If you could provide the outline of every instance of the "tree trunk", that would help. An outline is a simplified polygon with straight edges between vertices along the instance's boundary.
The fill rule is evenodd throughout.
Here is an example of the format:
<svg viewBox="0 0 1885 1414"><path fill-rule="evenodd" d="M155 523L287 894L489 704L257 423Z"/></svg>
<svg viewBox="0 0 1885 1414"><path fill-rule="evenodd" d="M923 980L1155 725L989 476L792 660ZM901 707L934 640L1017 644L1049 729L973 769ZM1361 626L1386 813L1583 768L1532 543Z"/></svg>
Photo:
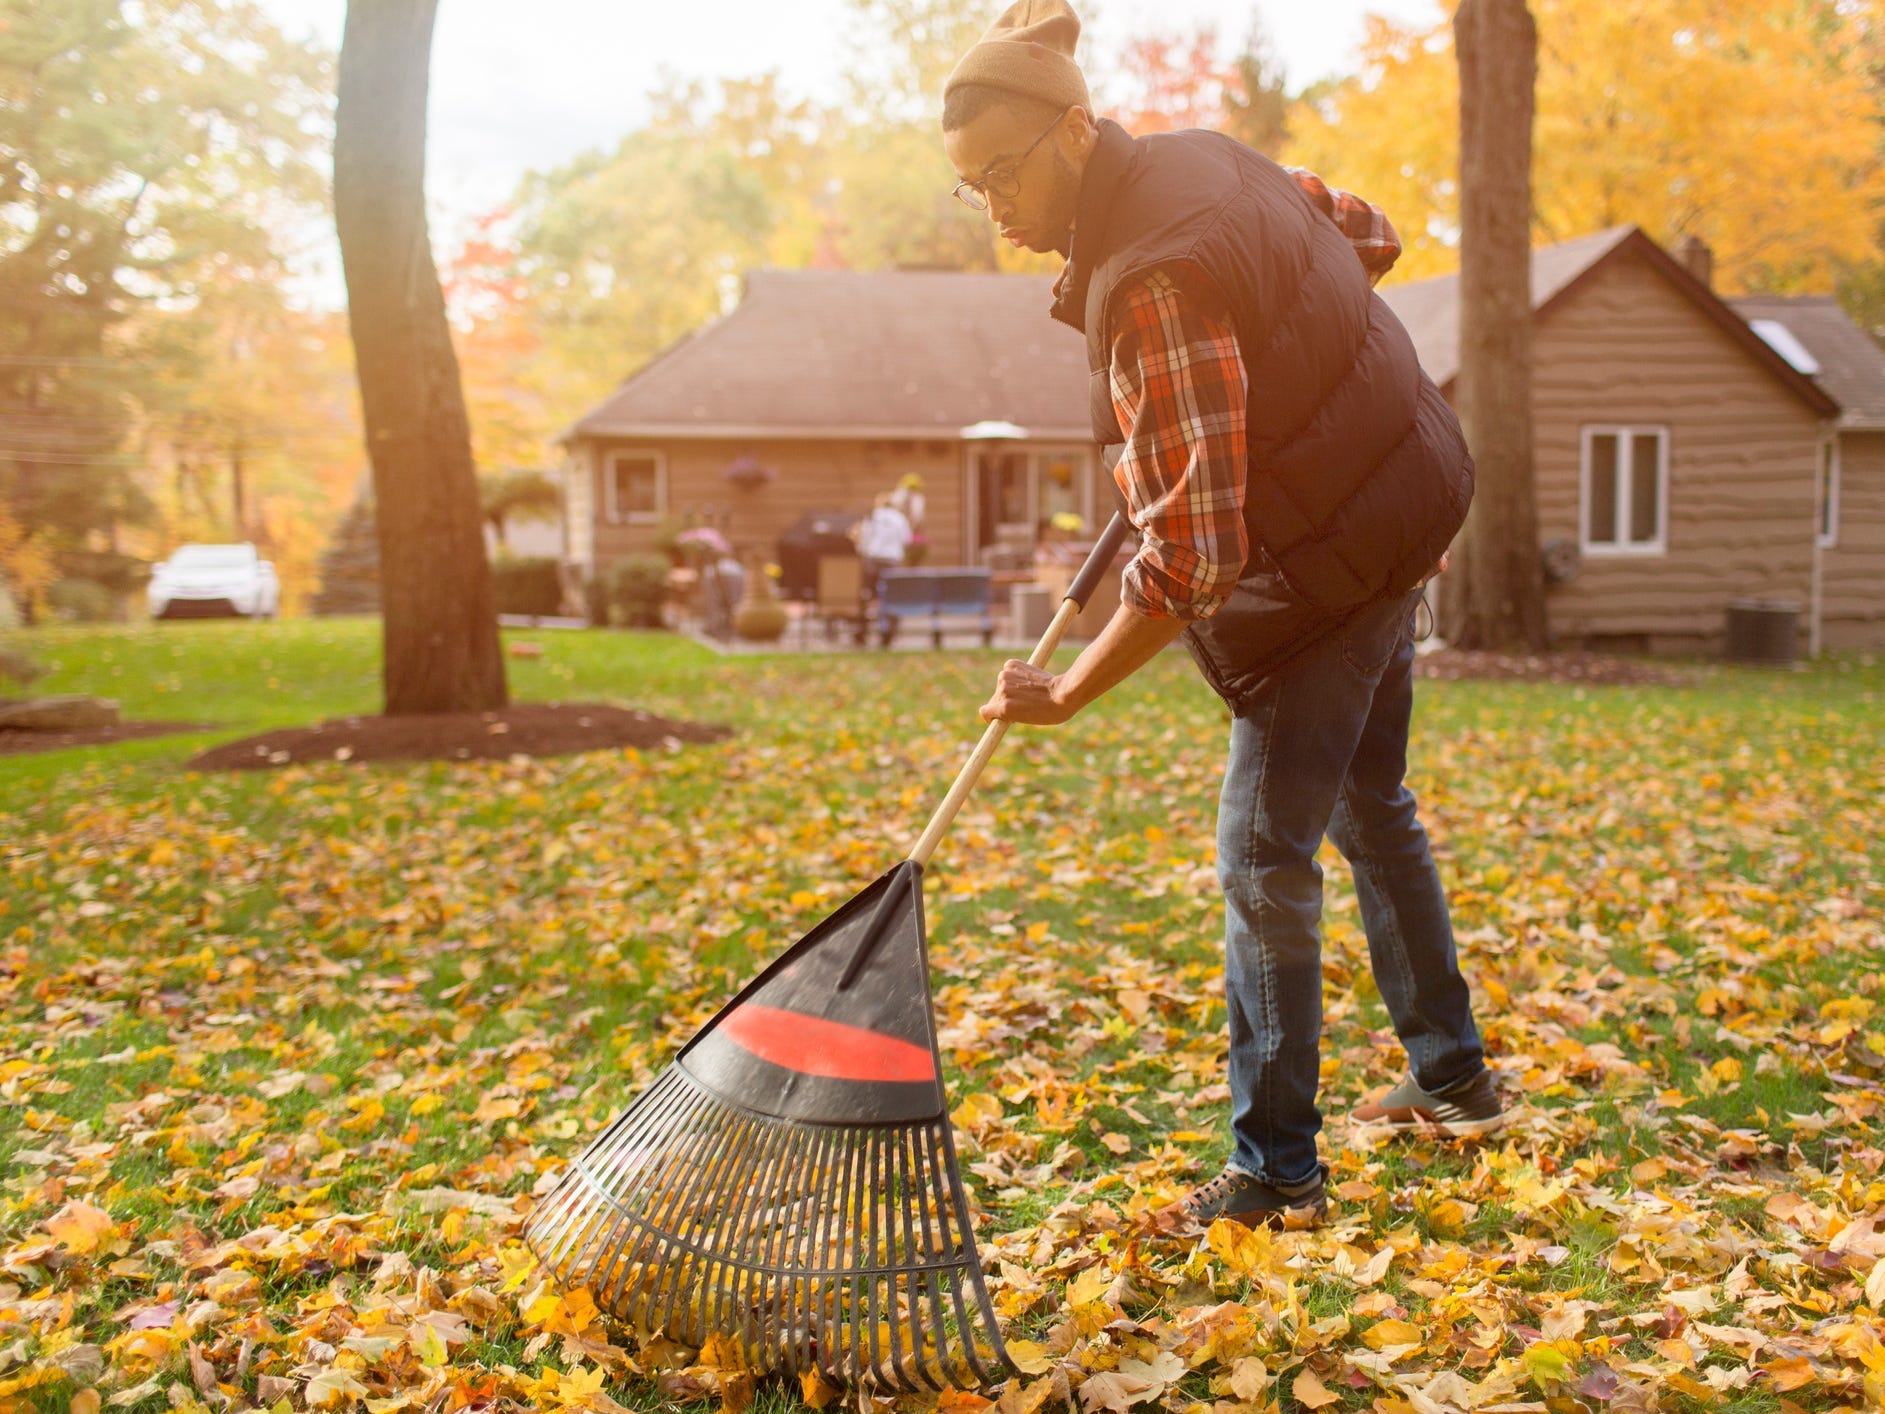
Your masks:
<svg viewBox="0 0 1885 1414"><path fill-rule="evenodd" d="M438 0L352 0L347 9L339 67L335 146L334 199L377 510L384 649L384 710L388 715L486 710L506 704L507 693L461 382L427 230L423 189L429 54Z"/></svg>
<svg viewBox="0 0 1885 1414"><path fill-rule="evenodd" d="M1455 550L1453 569L1439 581L1442 632L1451 644L1465 648L1545 648L1548 634L1536 513L1532 424L1531 167L1537 28L1524 0L1462 0L1453 23L1460 78L1461 194L1460 366L1456 386L1457 408L1478 472L1475 500Z"/></svg>

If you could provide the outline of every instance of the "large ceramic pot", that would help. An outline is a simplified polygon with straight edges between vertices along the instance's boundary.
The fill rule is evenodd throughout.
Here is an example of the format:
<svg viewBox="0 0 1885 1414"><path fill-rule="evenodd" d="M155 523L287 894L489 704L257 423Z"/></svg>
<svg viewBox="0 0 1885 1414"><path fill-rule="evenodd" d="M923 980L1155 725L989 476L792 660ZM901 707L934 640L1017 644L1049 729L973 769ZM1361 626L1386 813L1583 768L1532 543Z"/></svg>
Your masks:
<svg viewBox="0 0 1885 1414"><path fill-rule="evenodd" d="M734 613L734 629L740 638L751 641L775 641L783 635L788 625L788 610L775 596L771 580L757 556L749 560L743 597Z"/></svg>

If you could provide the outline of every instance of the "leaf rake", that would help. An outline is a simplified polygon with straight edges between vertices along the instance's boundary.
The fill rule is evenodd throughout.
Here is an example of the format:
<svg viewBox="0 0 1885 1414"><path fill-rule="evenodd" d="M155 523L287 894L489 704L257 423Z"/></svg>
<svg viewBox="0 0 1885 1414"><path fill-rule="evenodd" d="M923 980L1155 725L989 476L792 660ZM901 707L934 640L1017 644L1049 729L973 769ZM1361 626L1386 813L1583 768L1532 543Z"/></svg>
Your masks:
<svg viewBox="0 0 1885 1414"><path fill-rule="evenodd" d="M728 1002L663 1071L571 1164L525 1225L524 1240L562 1287L588 1287L597 1305L625 1323L699 1349L716 1336L734 1341L748 1370L818 1373L831 1383L906 1392L989 1386L1013 1372L984 1283L947 1112L929 983L921 884L923 869L1006 731L992 722L908 857L807 933ZM1028 661L1044 666L1125 537L1126 523L1115 515Z"/></svg>

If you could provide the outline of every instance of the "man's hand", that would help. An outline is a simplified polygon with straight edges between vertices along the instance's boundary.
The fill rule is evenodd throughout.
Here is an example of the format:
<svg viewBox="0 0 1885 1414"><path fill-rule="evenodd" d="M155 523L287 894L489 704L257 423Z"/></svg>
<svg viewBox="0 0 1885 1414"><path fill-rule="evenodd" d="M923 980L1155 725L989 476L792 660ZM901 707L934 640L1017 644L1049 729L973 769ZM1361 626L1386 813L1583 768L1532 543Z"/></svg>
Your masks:
<svg viewBox="0 0 1885 1414"><path fill-rule="evenodd" d="M980 718L986 722L999 720L1037 725L1059 725L1070 719L1077 710L1076 705L1062 696L1060 677L1022 661L1010 659L1005 663L999 674L994 695L980 710Z"/></svg>

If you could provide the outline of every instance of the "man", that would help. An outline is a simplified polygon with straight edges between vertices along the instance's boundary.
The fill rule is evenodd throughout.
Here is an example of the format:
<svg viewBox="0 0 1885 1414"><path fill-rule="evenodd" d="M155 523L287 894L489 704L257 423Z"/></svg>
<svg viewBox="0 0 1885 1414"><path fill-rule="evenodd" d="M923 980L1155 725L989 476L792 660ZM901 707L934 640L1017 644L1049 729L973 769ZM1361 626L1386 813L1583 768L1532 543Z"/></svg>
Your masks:
<svg viewBox="0 0 1885 1414"><path fill-rule="evenodd" d="M1158 1215L1163 1227L1223 1219L1300 1229L1325 1219L1327 1167L1318 1160L1321 876L1314 856L1326 831L1352 864L1375 976L1411 1064L1403 1082L1354 1113L1357 1124L1465 1137L1491 1133L1503 1118L1457 963L1445 896L1403 775L1410 721L1414 605L1466 514L1473 469L1452 411L1418 366L1410 339L1371 287L1399 255L1399 242L1381 212L1212 132L1185 132L1135 139L1111 121L1096 122L1074 51L1080 24L1064 0L1018 0L962 59L945 85L944 147L961 180L956 195L986 212L1013 244L1067 257L1051 313L1087 336L1095 432L1113 462L1116 498L1142 537L1113 619L1062 675L1008 662L982 717L1052 726L1065 721L1180 637L1234 715L1218 828L1218 872L1227 899L1226 966L1233 1149L1223 1172Z"/></svg>

